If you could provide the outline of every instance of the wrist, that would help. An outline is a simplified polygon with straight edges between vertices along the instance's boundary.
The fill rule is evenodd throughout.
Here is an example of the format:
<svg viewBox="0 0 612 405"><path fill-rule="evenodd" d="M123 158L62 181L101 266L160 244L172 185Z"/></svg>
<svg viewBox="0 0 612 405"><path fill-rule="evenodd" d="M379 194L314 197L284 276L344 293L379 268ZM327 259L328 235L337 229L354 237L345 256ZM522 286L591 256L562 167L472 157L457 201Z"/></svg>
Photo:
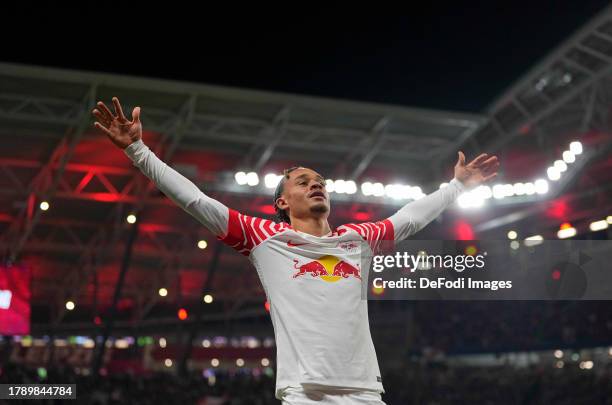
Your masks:
<svg viewBox="0 0 612 405"><path fill-rule="evenodd" d="M142 140L143 139L138 139L130 144L122 150L124 153L133 160L138 152L142 151L143 149L147 148L147 147Z"/></svg>
<svg viewBox="0 0 612 405"><path fill-rule="evenodd" d="M454 184L461 192L464 192L469 190L469 187L463 182L456 177L454 177L450 182L450 184Z"/></svg>

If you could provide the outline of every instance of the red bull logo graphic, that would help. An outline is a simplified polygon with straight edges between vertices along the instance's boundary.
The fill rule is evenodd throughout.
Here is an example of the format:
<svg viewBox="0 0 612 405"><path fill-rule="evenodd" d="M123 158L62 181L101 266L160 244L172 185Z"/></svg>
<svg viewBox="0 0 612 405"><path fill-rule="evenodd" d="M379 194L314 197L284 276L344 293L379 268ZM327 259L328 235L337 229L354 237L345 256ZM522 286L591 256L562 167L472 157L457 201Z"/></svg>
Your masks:
<svg viewBox="0 0 612 405"><path fill-rule="evenodd" d="M351 277L361 280L360 272L359 268L352 265L347 262L336 257L336 256L327 255L321 257L318 259L301 265L298 260L294 258L294 268L299 271L292 276L295 278L308 274L312 277L318 277L327 282L335 282L341 279L345 279Z"/></svg>

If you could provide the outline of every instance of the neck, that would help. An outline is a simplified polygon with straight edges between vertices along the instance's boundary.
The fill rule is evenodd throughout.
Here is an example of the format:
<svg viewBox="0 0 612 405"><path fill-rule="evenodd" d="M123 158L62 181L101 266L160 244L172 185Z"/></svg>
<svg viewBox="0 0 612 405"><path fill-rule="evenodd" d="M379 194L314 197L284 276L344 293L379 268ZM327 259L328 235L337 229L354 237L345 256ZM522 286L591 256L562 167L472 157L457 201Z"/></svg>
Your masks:
<svg viewBox="0 0 612 405"><path fill-rule="evenodd" d="M331 232L331 229L328 222L326 218L299 218L291 217L291 227L295 230L309 234L318 237L326 235Z"/></svg>

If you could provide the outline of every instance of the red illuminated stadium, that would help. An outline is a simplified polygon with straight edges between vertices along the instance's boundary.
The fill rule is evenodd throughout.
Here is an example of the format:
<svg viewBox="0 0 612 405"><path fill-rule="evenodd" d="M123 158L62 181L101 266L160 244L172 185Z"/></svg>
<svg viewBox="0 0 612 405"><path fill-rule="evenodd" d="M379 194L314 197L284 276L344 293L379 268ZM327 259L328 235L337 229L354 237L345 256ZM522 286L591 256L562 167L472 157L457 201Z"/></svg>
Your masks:
<svg viewBox="0 0 612 405"><path fill-rule="evenodd" d="M185 402L206 398L263 398L260 403L273 403L276 348L266 293L254 268L159 191L92 123L91 111L97 101L119 96L126 112L141 106L145 143L161 159L215 199L240 212L269 219L276 213L271 199L283 169L298 165L313 168L324 175L333 206L331 225L384 220L407 203L447 186L460 149L471 160L483 152L498 156L502 164L494 182L464 195L417 236L424 240L499 240L509 244L532 240L609 240L612 212L612 14L610 7L602 10L516 80L481 112L448 111L116 74L0 62L0 371L0 384L28 369L31 381L77 381L88 388L94 375L104 379L101 396L120 386L124 402L130 403L129 388L137 378L150 393L163 384L165 372L172 375L169 387L204 385ZM485 385L514 376L505 366L520 365L524 382L538 375L543 386L557 378L560 393L581 377L545 373L598 371L598 383L612 374L612 320L609 302L477 303L380 301L369 304L372 335L383 371L388 404L443 402L438 391L429 388L440 374L457 386L457 396L479 404L475 380ZM293 278L359 277L363 270L336 259L326 271L327 262L296 263ZM562 279L563 269L554 267L546 277L551 283ZM410 377L410 393L402 392L404 374ZM589 404L606 395L599 385ZM463 369L474 380L461 385ZM543 394L534 401L553 401ZM482 372L485 362L494 372ZM66 374L52 374L56 367Z"/></svg>

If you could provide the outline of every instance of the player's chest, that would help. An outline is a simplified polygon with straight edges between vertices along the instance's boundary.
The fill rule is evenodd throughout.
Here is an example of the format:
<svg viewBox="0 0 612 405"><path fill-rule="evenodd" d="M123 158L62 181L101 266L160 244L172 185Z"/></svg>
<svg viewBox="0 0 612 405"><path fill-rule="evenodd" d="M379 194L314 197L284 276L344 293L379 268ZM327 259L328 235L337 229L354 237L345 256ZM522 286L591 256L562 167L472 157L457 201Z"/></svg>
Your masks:
<svg viewBox="0 0 612 405"><path fill-rule="evenodd" d="M337 284L352 283L359 284L362 279L362 256L365 252L365 246L358 235L345 235L333 237L311 238L296 234L287 233L266 242L265 249L259 251L257 260L263 269L269 269L273 274L274 279L281 279L286 282L296 283L301 286L310 286L314 283Z"/></svg>

